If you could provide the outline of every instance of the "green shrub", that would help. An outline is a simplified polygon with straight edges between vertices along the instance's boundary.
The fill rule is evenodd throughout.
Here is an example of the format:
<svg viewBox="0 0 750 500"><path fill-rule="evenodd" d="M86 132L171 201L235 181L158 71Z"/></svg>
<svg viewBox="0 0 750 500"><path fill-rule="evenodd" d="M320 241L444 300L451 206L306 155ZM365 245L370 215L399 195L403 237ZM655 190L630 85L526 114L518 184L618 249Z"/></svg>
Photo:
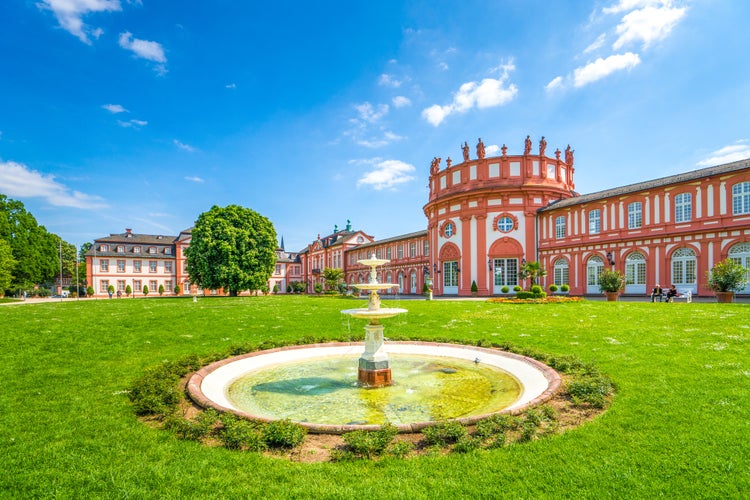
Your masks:
<svg viewBox="0 0 750 500"><path fill-rule="evenodd" d="M471 292L473 293L477 293L478 291L478 287L476 281L473 280L471 284Z"/></svg>
<svg viewBox="0 0 750 500"><path fill-rule="evenodd" d="M266 425L263 434L264 440L269 447L278 448L294 448L300 445L304 440L307 433L306 428L287 419L270 422Z"/></svg>
<svg viewBox="0 0 750 500"><path fill-rule="evenodd" d="M536 436L538 430L538 426L533 423L534 422L526 421L521 425L521 432L516 442L522 443L527 442L533 440Z"/></svg>
<svg viewBox="0 0 750 500"><path fill-rule="evenodd" d="M554 283L549 286L549 290L553 293L558 291L559 287Z"/></svg>
<svg viewBox="0 0 750 500"><path fill-rule="evenodd" d="M161 297L164 293L165 289L162 283L158 287L158 292Z"/></svg>
<svg viewBox="0 0 750 500"><path fill-rule="evenodd" d="M467 430L463 425L456 421L441 421L422 429L422 433L428 445L432 445L443 446L457 442L458 440L467 435Z"/></svg>
<svg viewBox="0 0 750 500"><path fill-rule="evenodd" d="M482 445L482 440L477 438L473 438L467 435L465 435L457 441L452 450L459 453L466 453L480 449L481 449Z"/></svg>
<svg viewBox="0 0 750 500"><path fill-rule="evenodd" d="M180 295L181 293L181 289L179 285L176 285L173 290L175 295Z"/></svg>
<svg viewBox="0 0 750 500"><path fill-rule="evenodd" d="M180 416L174 415L167 417L164 422L164 428L171 430L181 439L200 441L209 435L212 431L214 425L220 420L217 411L211 408L201 413L193 420L185 419Z"/></svg>
<svg viewBox="0 0 750 500"><path fill-rule="evenodd" d="M514 292L518 292L522 291L522 287L519 285L515 285L513 288Z"/></svg>
<svg viewBox="0 0 750 500"><path fill-rule="evenodd" d="M509 288L508 286L502 286L501 291L503 294L508 293L510 289Z"/></svg>
<svg viewBox="0 0 750 500"><path fill-rule="evenodd" d="M181 391L177 387L180 377L170 370L166 364L149 369L132 383L129 392L129 398L133 404L135 413L139 415L150 415L161 416L173 413L183 396Z"/></svg>
<svg viewBox="0 0 750 500"><path fill-rule="evenodd" d="M570 288L568 284L562 284L560 288L561 291L564 292L569 292Z"/></svg>
<svg viewBox="0 0 750 500"><path fill-rule="evenodd" d="M598 374L578 377L567 383L567 390L576 406L590 405L596 408L604 408L607 402L606 398L613 392L614 388L611 381L606 375Z"/></svg>
<svg viewBox="0 0 750 500"><path fill-rule="evenodd" d="M221 419L223 426L217 434L224 447L231 449L255 451L263 451L267 449L267 445L263 433L262 426L258 424L231 414L222 414Z"/></svg>
<svg viewBox="0 0 750 500"><path fill-rule="evenodd" d="M539 294L543 292L543 290L541 286L539 285L533 285L532 287L531 285L530 291L534 294Z"/></svg>
<svg viewBox="0 0 750 500"><path fill-rule="evenodd" d="M342 436L344 441L350 450L356 455L370 458L382 454L392 442L398 432L397 427L391 424L386 424L376 431L369 431L359 430L347 433Z"/></svg>
<svg viewBox="0 0 750 500"><path fill-rule="evenodd" d="M92 296L95 294L95 290L93 286L88 286L86 290L87 290L87 294L88 296Z"/></svg>
<svg viewBox="0 0 750 500"><path fill-rule="evenodd" d="M388 453L396 457L402 458L406 456L411 453L414 448L414 444L408 441L395 441L388 449Z"/></svg>
<svg viewBox="0 0 750 500"><path fill-rule="evenodd" d="M142 291L143 295L146 296L148 295L149 291L149 289L147 285L144 285Z"/></svg>
<svg viewBox="0 0 750 500"><path fill-rule="evenodd" d="M476 436L483 438L489 438L496 435L503 434L509 430L515 430L519 428L521 421L519 417L507 414L503 414L501 415L493 415L477 422L474 432Z"/></svg>
<svg viewBox="0 0 750 500"><path fill-rule="evenodd" d="M323 288L322 284L318 283L317 282L314 286L314 291L319 294L322 292Z"/></svg>

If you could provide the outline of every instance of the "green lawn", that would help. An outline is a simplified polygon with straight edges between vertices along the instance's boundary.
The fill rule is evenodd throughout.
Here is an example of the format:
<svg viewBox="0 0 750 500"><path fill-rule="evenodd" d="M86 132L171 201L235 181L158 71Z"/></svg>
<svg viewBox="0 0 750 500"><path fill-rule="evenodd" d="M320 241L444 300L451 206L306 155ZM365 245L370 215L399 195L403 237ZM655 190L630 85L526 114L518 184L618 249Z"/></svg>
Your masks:
<svg viewBox="0 0 750 500"><path fill-rule="evenodd" d="M0 307L0 359L4 376L0 386L0 498L263 498L497 498L651 498L657 496L688 498L745 498L750 488L750 308L742 304L671 304L591 302L537 305L494 304L464 301L384 301L384 306L406 307L410 313L385 321L387 337L506 342L556 355L574 355L597 364L617 385L613 406L599 418L564 434L496 450L401 459L305 464L177 440L169 432L148 427L136 419L124 389L148 367L194 353L203 356L269 340L342 339L362 335L364 322L341 315L340 310L365 304L341 298L288 297L173 299L71 301Z"/></svg>

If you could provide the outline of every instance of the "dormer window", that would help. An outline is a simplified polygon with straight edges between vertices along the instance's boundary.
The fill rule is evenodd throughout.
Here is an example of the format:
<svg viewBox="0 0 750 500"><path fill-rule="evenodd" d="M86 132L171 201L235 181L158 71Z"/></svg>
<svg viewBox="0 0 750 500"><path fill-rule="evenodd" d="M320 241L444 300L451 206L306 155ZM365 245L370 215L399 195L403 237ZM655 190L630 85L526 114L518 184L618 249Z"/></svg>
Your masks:
<svg viewBox="0 0 750 500"><path fill-rule="evenodd" d="M140 246L137 246L133 247L133 253L141 253L141 248Z"/></svg>
<svg viewBox="0 0 750 500"><path fill-rule="evenodd" d="M148 253L151 254L156 254L157 252L157 251L156 247L152 247L154 246L150 247L149 246Z"/></svg>
<svg viewBox="0 0 750 500"><path fill-rule="evenodd" d="M120 245L121 246L117 246L116 251L119 253L123 253L125 251L124 246Z"/></svg>
<svg viewBox="0 0 750 500"><path fill-rule="evenodd" d="M102 245L100 245L99 250L102 252L108 252L109 250L109 246L104 244Z"/></svg>
<svg viewBox="0 0 750 500"><path fill-rule="evenodd" d="M169 255L171 255L171 249L170 247L166 247L164 250L164 254Z"/></svg>

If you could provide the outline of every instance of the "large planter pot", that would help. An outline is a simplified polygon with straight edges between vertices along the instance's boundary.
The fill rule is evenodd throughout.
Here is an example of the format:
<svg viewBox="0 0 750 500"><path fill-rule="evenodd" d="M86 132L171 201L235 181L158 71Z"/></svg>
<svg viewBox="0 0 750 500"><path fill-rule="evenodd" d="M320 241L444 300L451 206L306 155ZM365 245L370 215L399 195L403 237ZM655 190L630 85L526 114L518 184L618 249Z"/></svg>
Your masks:
<svg viewBox="0 0 750 500"><path fill-rule="evenodd" d="M716 291L715 294L717 298L717 302L720 303L732 303L734 298L734 292L731 291L727 292L720 292Z"/></svg>
<svg viewBox="0 0 750 500"><path fill-rule="evenodd" d="M613 301L618 301L619 293L620 292L605 292L606 296L606 299L608 302Z"/></svg>

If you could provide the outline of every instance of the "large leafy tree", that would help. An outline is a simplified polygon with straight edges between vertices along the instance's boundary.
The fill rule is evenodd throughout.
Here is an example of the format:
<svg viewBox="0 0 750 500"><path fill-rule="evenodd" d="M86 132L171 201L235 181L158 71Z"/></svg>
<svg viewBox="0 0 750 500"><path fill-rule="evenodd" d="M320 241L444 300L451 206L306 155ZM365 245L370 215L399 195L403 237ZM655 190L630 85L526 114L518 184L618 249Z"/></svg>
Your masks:
<svg viewBox="0 0 750 500"><path fill-rule="evenodd" d="M237 205L230 205L223 208L215 206L200 215L192 231L191 243L187 251L187 269L191 282L203 288L213 289L224 288L233 296L244 290L260 290L266 286L275 266L277 239L275 230L270 220L254 211Z"/></svg>
<svg viewBox="0 0 750 500"><path fill-rule="evenodd" d="M342 269L336 268L324 268L323 274L325 285L327 290L336 291L339 289L339 286L342 281L344 277L344 273Z"/></svg>
<svg viewBox="0 0 750 500"><path fill-rule="evenodd" d="M11 288L11 284L13 279L13 275L12 273L16 263L15 259L13 257L12 250L9 244L4 240L0 239L0 295L2 295L4 290Z"/></svg>
<svg viewBox="0 0 750 500"><path fill-rule="evenodd" d="M6 197L0 194L0 239L4 240L10 245L13 257L16 262L13 271L13 280L10 288L25 287L51 280L59 273L59 237L48 232L45 227L39 225L33 215L26 211L23 203Z"/></svg>

